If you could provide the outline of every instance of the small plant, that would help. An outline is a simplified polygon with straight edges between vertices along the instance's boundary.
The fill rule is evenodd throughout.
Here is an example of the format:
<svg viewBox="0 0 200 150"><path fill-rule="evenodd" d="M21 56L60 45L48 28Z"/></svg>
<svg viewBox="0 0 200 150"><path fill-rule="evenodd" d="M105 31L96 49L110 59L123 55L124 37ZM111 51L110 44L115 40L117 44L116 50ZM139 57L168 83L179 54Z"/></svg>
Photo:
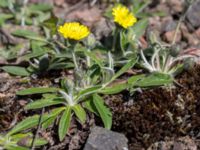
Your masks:
<svg viewBox="0 0 200 150"><path fill-rule="evenodd" d="M76 81L76 82L69 79L67 80L62 80L61 84L61 88L32 88L23 90L16 93L19 95L25 95L45 93L52 93L50 94L43 94L43 98L28 104L25 108L26 110L33 109L37 109L50 106L58 105L57 108L53 109L51 115L45 119L42 123L45 128L52 124L58 115L62 115L59 124L59 132L58 130L59 139L62 141L66 134L70 126L70 121L73 113L79 119L80 123L84 123L86 120L86 113L85 108L95 114L100 116L106 128L110 129L112 124L112 115L109 109L106 107L102 98L99 94L102 93L111 94L118 93L128 87L124 86L118 87L116 84L114 89L108 86L112 82L135 64L135 62L130 62L116 73L109 81L109 82L96 85L92 85L85 87L79 85L86 85L84 84L79 84L80 80ZM26 124L27 121L31 121L29 117L28 120L24 119L23 124ZM39 119L34 116L31 120L36 123L35 119ZM90 77L89 80L93 80ZM35 126L32 123L31 126Z"/></svg>
<svg viewBox="0 0 200 150"><path fill-rule="evenodd" d="M105 48L110 50L110 56L112 56L115 64L118 66L123 66L128 61L126 60L137 59L138 53L137 51L139 47L138 46L138 42L141 37L145 31L145 29L147 26L148 22L145 18L140 20L135 17L138 14L135 14L125 6L121 4L117 4L109 11L105 14L108 18L112 18L114 20L115 24L112 35L105 38L105 43L104 41L103 45ZM112 43L110 42L108 43L107 41L112 41Z"/></svg>
<svg viewBox="0 0 200 150"><path fill-rule="evenodd" d="M43 98L39 100L33 102L27 105L24 109L37 109L46 107L51 106L57 106L57 108L53 109L52 112L57 112L56 115L49 115L50 117L42 121L42 125L47 127L54 122L57 116L61 116L59 123L58 134L61 142L67 133L70 126L71 117L74 113L82 125L86 120L86 113L85 108L101 117L106 128L110 129L112 124L112 115L109 109L106 107L102 98L99 94L104 92L109 93L109 88L107 88L110 84L135 64L137 60L130 61L116 73L115 72L111 61L108 62L109 67L104 66L102 61L97 58L91 53L90 46L85 46L88 48L83 50L85 56L84 58L79 56L78 58L76 55L76 46L80 43L82 39L86 38L90 33L89 29L85 26L75 22L70 23L66 23L62 26L59 26L58 29L59 33L66 39L70 49L66 49L71 52L74 64L74 74L72 79L63 79L61 82L61 88L34 88L22 90L17 93L19 95L24 95L44 93L52 93L50 94L43 94ZM86 69L80 66L82 65L79 60L86 58ZM124 87L119 90L110 89L112 93L119 92L127 87ZM33 116L31 121L35 121L34 118L36 116ZM24 120L23 122L24 124L28 121ZM27 119L30 120L30 118Z"/></svg>
<svg viewBox="0 0 200 150"><path fill-rule="evenodd" d="M140 50L140 53L142 61L142 65L150 72L157 72L167 74L171 76L175 76L177 72L178 71L182 68L184 64L184 60L188 59L186 58L191 58L193 59L198 57L199 56L197 52L199 50L195 49L192 49L194 50L180 52L172 47L167 47L162 45L158 43L154 43L156 44L152 44L150 48L146 50L150 50L154 52L152 53L150 52L149 60L147 56L148 56L148 53L144 54L143 50ZM196 50L196 55L195 53Z"/></svg>

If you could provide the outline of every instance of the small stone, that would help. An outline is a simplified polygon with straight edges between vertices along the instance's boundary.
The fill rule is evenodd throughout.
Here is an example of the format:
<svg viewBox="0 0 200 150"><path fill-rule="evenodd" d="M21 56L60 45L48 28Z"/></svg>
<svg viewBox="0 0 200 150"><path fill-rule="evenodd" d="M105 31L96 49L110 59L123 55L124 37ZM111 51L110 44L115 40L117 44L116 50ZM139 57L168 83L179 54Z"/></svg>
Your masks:
<svg viewBox="0 0 200 150"><path fill-rule="evenodd" d="M177 23L174 21L173 20L171 17L166 17L168 18L163 19L162 24L162 32L166 32L175 30L177 26Z"/></svg>
<svg viewBox="0 0 200 150"><path fill-rule="evenodd" d="M161 11L162 12L165 14L170 14L171 8L169 7L164 3L160 3L156 8L156 11L159 12Z"/></svg>
<svg viewBox="0 0 200 150"><path fill-rule="evenodd" d="M57 6L62 6L65 2L65 0L54 0L54 4Z"/></svg>
<svg viewBox="0 0 200 150"><path fill-rule="evenodd" d="M190 46L193 45L191 46L195 46L199 44L200 33L197 32L200 32L200 30L198 31L197 29L196 32L192 33L189 32L188 29L185 24L181 24L181 28L180 26L182 34L182 35L185 40L186 38L186 40ZM199 33L199 37L198 39L198 35Z"/></svg>
<svg viewBox="0 0 200 150"><path fill-rule="evenodd" d="M111 32L112 32L112 27L113 29L114 24L113 24L105 19L106 18L102 18L97 22L95 23L93 28L94 32L94 34L97 40L99 40L103 37L108 37Z"/></svg>
<svg viewBox="0 0 200 150"><path fill-rule="evenodd" d="M199 39L195 36L197 35L193 34L188 36L190 37L187 39L189 39L188 42L190 45L195 46L199 44Z"/></svg>
<svg viewBox="0 0 200 150"><path fill-rule="evenodd" d="M19 104L22 106L25 106L28 102L25 100L19 100Z"/></svg>
<svg viewBox="0 0 200 150"><path fill-rule="evenodd" d="M166 42L171 43L173 41L175 34L176 31L174 29L173 31L169 31L164 34L164 37L163 37ZM181 33L182 32L178 31L177 34L175 41L176 42L180 42L181 40L181 36L182 38Z"/></svg>
<svg viewBox="0 0 200 150"><path fill-rule="evenodd" d="M170 7L173 14L182 12L183 10L183 2L185 1L179 0L168 0L168 2L167 0L168 4Z"/></svg>
<svg viewBox="0 0 200 150"><path fill-rule="evenodd" d="M91 27L96 23L102 19L101 13L103 12L97 7L93 7L89 9L87 8L74 11L67 15L67 18L73 20L75 18L81 21L83 24L89 26L87 27Z"/></svg>
<svg viewBox="0 0 200 150"><path fill-rule="evenodd" d="M200 0L198 0L195 2L194 3L190 8L188 11L187 16L186 14L187 19L192 25L192 26L196 28L200 27Z"/></svg>
<svg viewBox="0 0 200 150"><path fill-rule="evenodd" d="M126 137L122 134L115 132L99 127L95 127L91 130L91 134L90 134L88 139L84 148L84 150L128 150L128 146L127 143L128 141Z"/></svg>

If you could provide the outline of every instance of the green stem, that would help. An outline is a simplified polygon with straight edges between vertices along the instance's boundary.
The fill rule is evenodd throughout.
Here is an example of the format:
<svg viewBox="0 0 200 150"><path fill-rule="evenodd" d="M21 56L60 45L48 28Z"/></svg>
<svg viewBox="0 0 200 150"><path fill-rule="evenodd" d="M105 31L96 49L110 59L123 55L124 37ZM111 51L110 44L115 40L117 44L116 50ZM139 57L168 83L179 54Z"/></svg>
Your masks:
<svg viewBox="0 0 200 150"><path fill-rule="evenodd" d="M78 67L76 57L74 50L72 50L72 56L75 67L76 70L78 70Z"/></svg>
<svg viewBox="0 0 200 150"><path fill-rule="evenodd" d="M112 46L112 50L110 51L114 52L116 47L116 45L118 34L118 27L116 27L114 33L113 41Z"/></svg>
<svg viewBox="0 0 200 150"><path fill-rule="evenodd" d="M110 51L108 51L108 56L109 64L109 68L113 69L114 65L113 67L113 60L112 55Z"/></svg>
<svg viewBox="0 0 200 150"><path fill-rule="evenodd" d="M86 56L87 63L87 67L90 68L91 64L91 60L89 56ZM87 83L89 86L90 82L90 77L88 75L87 79ZM90 52L90 49L88 47L87 51Z"/></svg>
<svg viewBox="0 0 200 150"><path fill-rule="evenodd" d="M65 41L67 45L70 44L70 46L72 57L75 67L75 71L78 71L79 67L78 66L77 60L75 52L75 48L77 43L77 41L69 40L70 41L67 40Z"/></svg>

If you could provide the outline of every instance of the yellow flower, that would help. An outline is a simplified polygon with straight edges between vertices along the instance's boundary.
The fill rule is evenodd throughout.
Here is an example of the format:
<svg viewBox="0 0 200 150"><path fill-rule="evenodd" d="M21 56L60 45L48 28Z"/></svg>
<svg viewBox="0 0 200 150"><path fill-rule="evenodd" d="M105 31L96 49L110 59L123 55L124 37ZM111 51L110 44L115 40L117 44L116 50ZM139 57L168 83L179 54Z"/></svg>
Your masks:
<svg viewBox="0 0 200 150"><path fill-rule="evenodd" d="M131 26L134 25L137 21L137 20L133 14L128 10L128 8L122 5L118 5L112 9L112 14L114 17L114 22L118 23L121 26L126 29Z"/></svg>
<svg viewBox="0 0 200 150"><path fill-rule="evenodd" d="M68 22L70 23L66 23L62 26L59 26L58 28L58 32L65 38L67 38L75 40L80 40L86 37L90 34L90 32L88 28L88 27L85 26L80 24L81 23L75 22Z"/></svg>

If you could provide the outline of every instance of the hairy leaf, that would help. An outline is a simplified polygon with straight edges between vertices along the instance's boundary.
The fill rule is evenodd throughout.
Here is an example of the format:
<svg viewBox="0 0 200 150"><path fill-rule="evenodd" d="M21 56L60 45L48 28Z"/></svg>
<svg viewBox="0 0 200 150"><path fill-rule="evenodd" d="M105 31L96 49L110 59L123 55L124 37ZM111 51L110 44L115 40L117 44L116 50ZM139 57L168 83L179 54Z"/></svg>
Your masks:
<svg viewBox="0 0 200 150"><path fill-rule="evenodd" d="M98 111L98 113L99 113L102 120L104 124L105 128L110 129L111 129L112 123L112 114L109 109L109 108L105 106L104 101L99 95L95 94L93 96L93 102L95 106Z"/></svg>
<svg viewBox="0 0 200 150"><path fill-rule="evenodd" d="M30 76L30 74L25 68L16 66L5 66L1 68L3 69L3 70L13 75L24 76Z"/></svg>
<svg viewBox="0 0 200 150"><path fill-rule="evenodd" d="M132 60L130 61L125 65L113 76L111 80L113 81L124 73L129 69L133 67L137 61L138 60Z"/></svg>
<svg viewBox="0 0 200 150"><path fill-rule="evenodd" d="M49 106L61 104L65 102L63 99L58 99L54 98L56 99L45 99L37 100L26 105L25 108L25 109L29 110L30 109L37 109Z"/></svg>
<svg viewBox="0 0 200 150"><path fill-rule="evenodd" d="M118 83L120 84L116 84L105 88L98 93L107 94L115 94L119 93L124 90L128 87L128 84L126 83Z"/></svg>
<svg viewBox="0 0 200 150"><path fill-rule="evenodd" d="M70 126L71 118L71 107L67 106L69 107L66 107L65 111L63 113L59 123L58 136L59 134L59 140L62 141L66 135Z"/></svg>
<svg viewBox="0 0 200 150"><path fill-rule="evenodd" d="M86 112L85 111L80 104L78 104L72 107L72 108L75 113L75 114L81 122L83 124L86 120Z"/></svg>
<svg viewBox="0 0 200 150"><path fill-rule="evenodd" d="M53 88L39 87L40 88L34 87L34 88L30 88L19 91L15 94L20 95L24 96L23 95L38 94L47 93L56 92L60 89L56 88L51 87Z"/></svg>
<svg viewBox="0 0 200 150"><path fill-rule="evenodd" d="M153 73L149 75L150 76L145 77L137 82L136 85L136 86L141 87L157 86L159 86L167 84L171 84L173 82L173 78L169 75L160 73Z"/></svg>
<svg viewBox="0 0 200 150"><path fill-rule="evenodd" d="M29 117L25 119L19 123L9 132L8 131L8 135L10 135L14 134L23 130L26 130L35 126L38 124L40 116L39 115L35 115L31 117ZM41 119L42 123L43 122L48 119L49 116L47 115L43 115Z"/></svg>

